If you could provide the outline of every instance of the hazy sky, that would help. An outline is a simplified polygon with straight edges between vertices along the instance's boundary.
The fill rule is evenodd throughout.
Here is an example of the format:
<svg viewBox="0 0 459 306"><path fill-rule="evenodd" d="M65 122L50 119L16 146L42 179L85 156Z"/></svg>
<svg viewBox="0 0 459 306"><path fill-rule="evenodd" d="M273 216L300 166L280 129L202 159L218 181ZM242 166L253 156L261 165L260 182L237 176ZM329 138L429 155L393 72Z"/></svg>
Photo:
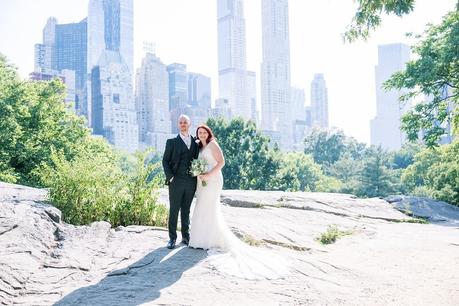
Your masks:
<svg viewBox="0 0 459 306"><path fill-rule="evenodd" d="M306 92L306 104L310 103L310 83L315 73L324 73L329 95L329 113L331 126L339 127L348 135L355 136L359 141L370 142L369 120L375 116L375 107L374 68L377 63L377 44L401 42L411 43L404 37L406 32L422 33L425 23L438 23L443 15L455 7L456 0L416 0L415 12L401 19L396 17L384 17L382 26L374 33L369 41L350 44L343 44L341 35L350 21L355 11L355 3L351 0L289 0L291 67L292 86L304 88ZM138 68L144 53L142 49L143 41L150 41L156 43L156 53L166 64L177 62L186 64L189 70L207 75L212 78L212 100L218 97L216 0L134 0L134 66ZM77 22L87 16L87 0L0 0L0 52L6 55L12 63L18 67L21 75L26 78L33 69L34 44L42 41L42 31L48 17L53 16L57 18L59 23ZM258 102L260 103L260 83L259 74L262 57L261 42L261 0L245 0L245 13L247 36L247 69L257 71Z"/></svg>

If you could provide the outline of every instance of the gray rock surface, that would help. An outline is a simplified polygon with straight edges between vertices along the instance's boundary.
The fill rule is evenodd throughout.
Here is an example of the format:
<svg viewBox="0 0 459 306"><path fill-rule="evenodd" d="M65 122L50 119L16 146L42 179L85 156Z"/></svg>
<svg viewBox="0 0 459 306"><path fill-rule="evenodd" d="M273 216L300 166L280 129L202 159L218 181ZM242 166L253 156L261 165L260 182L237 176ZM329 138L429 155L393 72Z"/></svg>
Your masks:
<svg viewBox="0 0 459 306"><path fill-rule="evenodd" d="M267 192L225 190L222 195L223 211L226 220L236 234L256 244L258 248L281 255L292 262L293 270L287 278L271 281L251 281L220 274L206 263L207 252L183 247L170 251L164 247L167 241L167 231L161 228L137 226L111 228L107 222L97 222L84 226L75 226L62 222L59 210L44 203L47 191L9 184L0 183L0 304L37 305L365 305L457 305L459 295L459 228L452 225L407 223L412 219L394 208L386 201L379 199L360 199L344 194ZM322 245L315 239L332 224L353 233L330 245ZM161 199L167 199L167 190L161 190Z"/></svg>
<svg viewBox="0 0 459 306"><path fill-rule="evenodd" d="M430 222L451 226L459 227L459 207L450 204L445 202L432 200L432 199L420 197L399 195L386 197L385 200L392 204L396 209L406 214L426 219Z"/></svg>

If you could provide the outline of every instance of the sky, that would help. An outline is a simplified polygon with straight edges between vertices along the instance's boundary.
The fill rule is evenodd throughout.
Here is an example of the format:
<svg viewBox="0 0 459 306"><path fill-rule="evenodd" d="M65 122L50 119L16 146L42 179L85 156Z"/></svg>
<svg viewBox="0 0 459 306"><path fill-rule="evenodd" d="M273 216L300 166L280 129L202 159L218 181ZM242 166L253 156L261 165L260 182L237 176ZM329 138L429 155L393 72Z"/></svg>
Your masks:
<svg viewBox="0 0 459 306"><path fill-rule="evenodd" d="M292 86L305 89L306 105L310 105L310 84L315 73L323 73L328 89L330 126L342 129L344 133L366 143L370 143L370 121L375 115L376 107L374 69L377 64L377 45L402 42L412 44L414 40L405 37L406 32L422 33L427 23L439 23L444 15L455 7L456 0L416 0L414 12L402 18L391 16L383 17L382 26L377 29L367 42L343 43L342 35L356 10L356 3L352 0L289 0L291 81ZM134 0L134 66L138 68L144 55L143 41L155 43L156 54L166 65L174 62L186 64L189 71L210 76L212 81L212 100L218 98L217 37L216 0ZM55 16L59 23L78 22L87 16L87 0L0 0L0 50L19 70L20 75L25 78L34 70L34 44L42 42L42 30L49 16ZM261 0L244 0L245 10L247 45L247 68L257 73L258 104L260 105L260 65L262 61Z"/></svg>

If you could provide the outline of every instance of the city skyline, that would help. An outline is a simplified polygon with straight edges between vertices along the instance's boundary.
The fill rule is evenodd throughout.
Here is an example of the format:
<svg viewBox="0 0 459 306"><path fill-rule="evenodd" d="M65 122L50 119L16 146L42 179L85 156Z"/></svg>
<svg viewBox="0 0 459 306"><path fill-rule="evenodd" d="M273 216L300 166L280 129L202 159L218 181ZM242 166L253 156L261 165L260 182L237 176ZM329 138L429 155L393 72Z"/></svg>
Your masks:
<svg viewBox="0 0 459 306"><path fill-rule="evenodd" d="M419 33L423 31L425 22L438 22L446 12L454 7L455 1L437 1L433 7L426 1L417 1L414 12L409 16L400 19L393 17L383 17L383 26L374 33L368 43L362 42L342 45L340 35L351 20L354 9L351 1L301 1L289 0L290 21L292 86L307 89L315 73L325 73L329 95L330 126L343 129L345 133L368 143L370 139L369 121L376 113L374 76L377 54L377 45L392 42L405 42L404 33L408 31ZM134 7L134 69L138 68L145 52L140 51L143 41L148 40L157 43L156 54L167 64L175 62L185 63L190 70L212 77L212 102L218 97L217 46L216 1L186 1L172 0L165 3L147 3L147 1L136 1ZM81 21L87 14L87 1L66 1L64 5L58 1L7 1L1 2L2 9L0 15L2 23L0 52L4 53L12 63L18 66L22 77L26 78L33 69L33 45L41 40L41 31L48 17L54 16L62 24ZM257 89L260 93L259 67L261 63L261 1L244 1L247 33L247 69L257 72ZM24 33L22 40L15 39L7 29L17 27L18 21ZM11 12L24 7L30 8L19 21ZM358 121L354 112L351 117L347 109L358 110ZM199 18L192 18L197 12L201 13ZM257 101L260 109L260 96L258 92ZM23 20L29 20L25 28ZM187 23L187 27L178 25ZM305 103L310 104L308 97ZM176 11L177 7L184 8Z"/></svg>

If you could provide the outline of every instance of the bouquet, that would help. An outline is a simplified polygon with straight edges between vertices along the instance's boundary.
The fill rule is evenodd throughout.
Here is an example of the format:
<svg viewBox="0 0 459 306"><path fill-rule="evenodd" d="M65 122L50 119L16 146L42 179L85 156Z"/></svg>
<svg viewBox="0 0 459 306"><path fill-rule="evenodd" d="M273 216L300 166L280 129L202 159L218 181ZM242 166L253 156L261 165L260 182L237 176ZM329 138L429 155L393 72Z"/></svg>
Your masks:
<svg viewBox="0 0 459 306"><path fill-rule="evenodd" d="M203 174L207 172L207 162L203 159L196 159L192 160L190 171L191 175L195 177L199 175ZM204 181L202 181L202 186L204 187L208 184Z"/></svg>

